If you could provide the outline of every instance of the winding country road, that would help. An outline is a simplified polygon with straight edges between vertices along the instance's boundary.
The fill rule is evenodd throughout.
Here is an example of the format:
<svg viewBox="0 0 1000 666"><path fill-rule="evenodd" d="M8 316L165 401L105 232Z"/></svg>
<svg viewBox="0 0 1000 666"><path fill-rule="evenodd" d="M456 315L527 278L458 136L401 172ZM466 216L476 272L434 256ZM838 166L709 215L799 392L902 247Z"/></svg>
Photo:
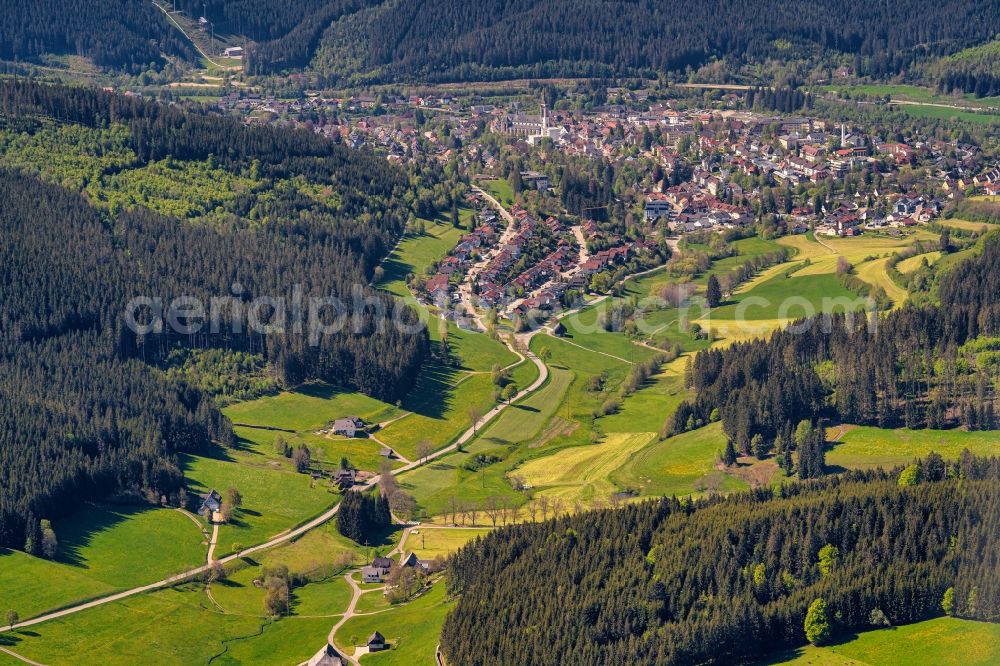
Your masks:
<svg viewBox="0 0 1000 666"><path fill-rule="evenodd" d="M0 634L36 625L145 593L160 590L189 580L209 571L213 562L229 563L247 555L272 548L294 540L333 519L339 510L339 503L306 523L263 542L216 560L213 559L217 539L218 525L214 529L205 564L148 584L115 593L34 617L9 626L0 626ZM451 453L474 438L480 430L513 404L534 392L545 384L549 375L548 367L529 349L530 340L546 329L540 328L529 332L515 335L516 344L505 341L509 349L523 361L528 358L538 369L538 377L527 387L518 392L509 402L497 404L450 444L419 460L410 462L392 471L393 476L405 473ZM513 218L491 195L479 190L501 213L505 218L513 222ZM372 489L378 482L381 476L376 475L355 490L362 491ZM36 663L10 650L0 648L1 652L30 664ZM358 589L344 618L351 616L361 593ZM342 619L330 634L331 638L333 634L346 619ZM571 314L572 310L560 314L564 316ZM518 350L519 345L525 349L524 353ZM351 663L358 664L353 658Z"/></svg>
<svg viewBox="0 0 1000 666"><path fill-rule="evenodd" d="M328 644L332 646L346 659L354 666L361 666L357 658L348 654L337 646L334 639L337 631L350 619L354 616L357 604L363 592L352 577L353 570L346 573L344 576L352 590L352 598L344 614L332 628L328 636Z"/></svg>
<svg viewBox="0 0 1000 666"><path fill-rule="evenodd" d="M0 634L13 630L32 626L144 593L158 590L187 581L210 570L211 566L207 561L206 564L157 581L24 620L12 626L0 626ZM529 350L526 355L511 346L511 351L523 359L529 358L539 370L539 376L531 385L522 390L508 403L500 403L484 415L452 443L420 460L414 461L394 470L391 474L396 475L409 471L454 451L475 437L478 431L515 402L537 390L545 383L548 377L548 367ZM260 544L242 550L217 560L225 564L247 555L274 547L293 540L326 523L336 515L339 508L338 504L306 523ZM357 491L369 490L377 484L381 477L375 475L366 483L358 487ZM540 329L517 337L526 346L529 339L542 330ZM214 552L216 535L213 535L208 561ZM10 652L11 656L20 657L16 653Z"/></svg>

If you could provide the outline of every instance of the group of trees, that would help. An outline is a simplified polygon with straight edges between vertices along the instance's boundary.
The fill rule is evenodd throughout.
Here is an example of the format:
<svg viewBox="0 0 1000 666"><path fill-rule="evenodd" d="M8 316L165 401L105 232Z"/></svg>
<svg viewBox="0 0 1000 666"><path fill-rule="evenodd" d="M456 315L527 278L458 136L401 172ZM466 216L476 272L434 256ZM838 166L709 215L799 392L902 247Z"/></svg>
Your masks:
<svg viewBox="0 0 1000 666"><path fill-rule="evenodd" d="M781 437L788 443L791 430L803 419L834 418L851 423L873 424L883 427L948 427L960 425L973 429L992 429L997 425L995 385L997 365L991 361L992 337L1000 334L1000 278L994 268L1000 260L1000 238L986 239L979 255L953 268L941 278L938 290L941 305L908 306L883 316L864 313L823 315L804 321L767 339L737 344L725 350L709 350L696 355L689 380L697 395L679 407L673 419L673 432L683 431L691 418L705 422L716 408L735 449L750 452L753 438L759 434L769 445Z"/></svg>
<svg viewBox="0 0 1000 666"><path fill-rule="evenodd" d="M894 473L871 471L694 502L668 499L504 528L467 545L449 561L448 586L460 599L442 629L442 650L449 664L566 663L639 664L745 663L786 647L827 640L838 633L925 619L941 614L943 601L956 616L994 621L1000 618L1000 578L996 559L982 556L1000 528L1000 508L994 500L1000 487L1000 460L974 458L966 452L958 463L922 462L942 471L913 487L899 489ZM483 626L504 626L503 632L476 631Z"/></svg>
<svg viewBox="0 0 1000 666"><path fill-rule="evenodd" d="M388 497L382 493L372 493L350 491L345 493L339 507L337 518L337 528L340 533L358 543L372 542L386 528L392 524Z"/></svg>
<svg viewBox="0 0 1000 666"><path fill-rule="evenodd" d="M244 128L238 120L194 113L94 91L7 80L0 83L0 114L32 131L42 120L99 127L117 123L128 125L131 148L142 162L160 159L211 159L232 171L251 165L265 182L296 177L325 184L338 195L337 210L313 206L309 199L273 197L266 225L191 224L138 208L112 212L95 209L84 197L26 174L6 172L0 176L0 322L0 516L0 545L22 548L40 519L54 519L82 501L122 492L157 501L175 494L184 484L177 453L202 451L214 440L228 446L233 440L232 427L207 395L187 383L183 374L164 374L157 369L179 345L196 349L219 348L263 356L281 385L317 377L388 400L396 400L408 390L427 351L427 333L420 326L401 328L387 322L396 302L366 287L375 264L402 230L413 194L405 173L368 153L348 149L306 132L269 128ZM311 338L304 313L292 314L284 328L251 328L249 304L258 296L293 303L297 292L302 298L339 296L350 314L348 326ZM195 297L208 309L212 299L231 296L217 330L206 324L190 334L171 327L168 305L177 297ZM126 304L135 297L162 298L163 310L141 309L135 313L140 324L161 324L163 329L139 333L127 323ZM264 324L276 321L278 312L265 307L257 312ZM403 323L416 323L414 312L402 311Z"/></svg>

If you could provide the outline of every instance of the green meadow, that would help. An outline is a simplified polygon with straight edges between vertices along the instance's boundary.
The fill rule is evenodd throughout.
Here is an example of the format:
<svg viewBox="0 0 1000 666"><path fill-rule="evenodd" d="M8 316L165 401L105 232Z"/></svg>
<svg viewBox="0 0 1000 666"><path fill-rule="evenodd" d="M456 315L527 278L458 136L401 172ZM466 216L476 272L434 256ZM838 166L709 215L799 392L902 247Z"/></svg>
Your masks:
<svg viewBox="0 0 1000 666"><path fill-rule="evenodd" d="M851 469L881 466L887 468L908 464L917 458L924 457L931 452L936 452L946 458L957 459L965 448L980 456L1000 456L1000 437L996 431L932 430L918 430L902 429L890 430L873 427L857 427L847 426L843 435L826 453L827 465Z"/></svg>
<svg viewBox="0 0 1000 666"><path fill-rule="evenodd" d="M425 594L410 602L382 612L356 616L347 621L338 631L335 638L337 644L341 646L362 644L372 632L378 631L385 636L391 648L383 652L362 656L360 660L364 666L410 666L414 664L433 664L441 629L445 616L454 603L446 597L444 581L438 580Z"/></svg>
<svg viewBox="0 0 1000 666"><path fill-rule="evenodd" d="M729 301L711 312L712 321L737 320L792 320L805 316L831 311L843 311L843 306L837 303L856 303L860 297L844 287L836 275L830 274L786 277L782 274L772 278L747 291L736 294Z"/></svg>
<svg viewBox="0 0 1000 666"><path fill-rule="evenodd" d="M281 393L227 406L223 411L234 423L265 426L294 431L310 431L318 429L337 418L348 416L358 416L370 424L388 420L400 414L399 410L393 406L357 392L346 392L327 384L319 383L309 383Z"/></svg>
<svg viewBox="0 0 1000 666"><path fill-rule="evenodd" d="M454 227L450 221L436 220L420 220L424 225L424 234L419 234L410 229L404 236L397 247L381 264L383 273L381 280L374 286L406 299L411 296L406 283L407 274L426 275L429 267L449 253L455 246L466 230ZM467 221L473 212L467 209L460 209L460 217L467 226Z"/></svg>
<svg viewBox="0 0 1000 666"><path fill-rule="evenodd" d="M631 455L609 478L619 487L632 489L642 495L662 496L699 494L705 490L730 491L748 488L745 482L716 468L717 457L726 444L720 423L714 423L701 428L662 440L653 440L646 446Z"/></svg>
<svg viewBox="0 0 1000 666"><path fill-rule="evenodd" d="M404 553L414 552L419 559L432 559L439 556L447 557L475 538L486 536L492 530L486 529L468 529L462 528L452 529L421 527L410 532L404 544L403 549Z"/></svg>
<svg viewBox="0 0 1000 666"><path fill-rule="evenodd" d="M800 666L984 666L1000 662L1000 625L946 617L942 617L917 623L875 630L839 638L833 644L821 647L809 646L790 651L766 661L767 664L784 664Z"/></svg>
<svg viewBox="0 0 1000 666"><path fill-rule="evenodd" d="M498 200L503 206L508 207L512 205L514 201L514 194L510 183L505 179L495 179L479 183L482 189L488 192Z"/></svg>
<svg viewBox="0 0 1000 666"><path fill-rule="evenodd" d="M23 619L84 599L151 582L202 564L206 556L207 548L202 529L187 516L175 510L142 507L86 505L69 518L54 523L59 545L55 561L32 557L21 552L0 550L0 608L16 610ZM38 586L40 580L59 581L59 584Z"/></svg>
<svg viewBox="0 0 1000 666"><path fill-rule="evenodd" d="M182 462L189 489L194 494L203 494L214 488L224 494L227 488L234 487L243 495L242 507L235 512L231 520L220 527L216 556L232 552L234 543L247 546L263 542L304 522L336 503L340 498L324 481L313 483L308 474L300 474L285 468L282 463L259 454L249 454L234 452L220 452L219 457L183 456Z"/></svg>

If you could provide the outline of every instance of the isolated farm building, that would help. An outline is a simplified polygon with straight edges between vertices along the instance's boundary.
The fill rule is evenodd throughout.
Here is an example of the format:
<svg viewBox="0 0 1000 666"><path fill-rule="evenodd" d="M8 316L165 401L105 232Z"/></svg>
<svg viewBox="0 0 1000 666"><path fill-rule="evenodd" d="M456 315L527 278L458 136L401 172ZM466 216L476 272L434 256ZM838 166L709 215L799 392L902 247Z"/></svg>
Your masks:
<svg viewBox="0 0 1000 666"><path fill-rule="evenodd" d="M362 419L354 416L343 418L335 419L333 429L334 434L354 438L357 432L364 427L364 423Z"/></svg>
<svg viewBox="0 0 1000 666"><path fill-rule="evenodd" d="M385 650L387 646L385 639L377 630L367 639L367 645L369 652L375 652Z"/></svg>
<svg viewBox="0 0 1000 666"><path fill-rule="evenodd" d="M397 456L396 452L390 447L382 447L380 450L379 455L388 459L395 459Z"/></svg>
<svg viewBox="0 0 1000 666"><path fill-rule="evenodd" d="M375 557L370 565L362 568L362 581L368 583L375 583L382 582L383 578L388 575L393 565L393 559L386 557Z"/></svg>
<svg viewBox="0 0 1000 666"><path fill-rule="evenodd" d="M308 666L344 666L345 661L332 645L327 644L307 662Z"/></svg>
<svg viewBox="0 0 1000 666"><path fill-rule="evenodd" d="M400 566L409 567L420 570L424 573L430 573L430 569L433 564L433 560L422 560L417 558L416 553L411 552L400 561Z"/></svg>
<svg viewBox="0 0 1000 666"><path fill-rule="evenodd" d="M334 473L332 478L335 483L343 489L349 488L354 485L356 478L356 470L340 468Z"/></svg>
<svg viewBox="0 0 1000 666"><path fill-rule="evenodd" d="M221 511L222 497L214 488L207 494L202 496L202 502L198 512L200 515L211 516L216 512Z"/></svg>

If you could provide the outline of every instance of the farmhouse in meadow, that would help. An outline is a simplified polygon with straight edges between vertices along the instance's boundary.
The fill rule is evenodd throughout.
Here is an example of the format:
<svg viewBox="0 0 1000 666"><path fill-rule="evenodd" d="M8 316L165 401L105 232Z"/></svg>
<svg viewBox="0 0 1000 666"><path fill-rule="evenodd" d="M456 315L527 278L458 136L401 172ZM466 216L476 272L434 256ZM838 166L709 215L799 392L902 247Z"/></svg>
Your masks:
<svg viewBox="0 0 1000 666"><path fill-rule="evenodd" d="M220 494L213 488L208 494L202 496L202 502L198 511L199 514L207 517L211 517L217 512L221 510L222 498Z"/></svg>
<svg viewBox="0 0 1000 666"><path fill-rule="evenodd" d="M375 583L382 582L383 578L388 575L393 565L393 559L386 557L374 557L370 566L366 566L362 568L362 581L368 583Z"/></svg>
<svg viewBox="0 0 1000 666"><path fill-rule="evenodd" d="M336 419L333 426L333 434L340 435L352 438L356 436L357 431L364 427L364 421L358 417L354 416Z"/></svg>
<svg viewBox="0 0 1000 666"><path fill-rule="evenodd" d="M387 649L387 645L384 637L376 630L367 640L367 645L369 652L375 652Z"/></svg>
<svg viewBox="0 0 1000 666"><path fill-rule="evenodd" d="M356 470L340 468L332 475L332 480L342 489L353 487L356 480Z"/></svg>

